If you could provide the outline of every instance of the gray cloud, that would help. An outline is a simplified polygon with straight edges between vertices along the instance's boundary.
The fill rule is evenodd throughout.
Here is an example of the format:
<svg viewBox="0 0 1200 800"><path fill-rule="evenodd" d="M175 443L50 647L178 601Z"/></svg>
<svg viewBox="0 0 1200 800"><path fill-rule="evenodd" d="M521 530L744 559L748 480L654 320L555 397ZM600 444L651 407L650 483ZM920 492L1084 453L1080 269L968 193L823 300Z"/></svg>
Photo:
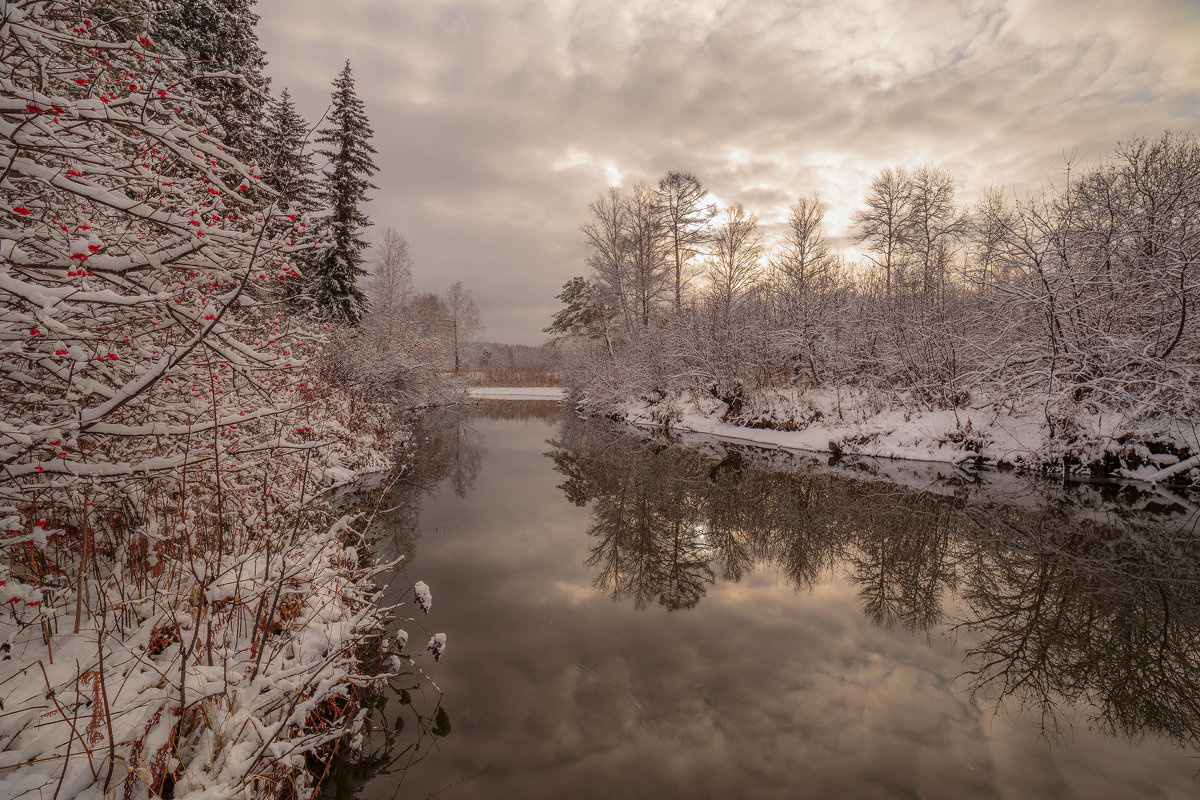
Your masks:
<svg viewBox="0 0 1200 800"><path fill-rule="evenodd" d="M759 215L768 236L776 231L794 197L816 191L830 203L831 234L840 236L873 173L888 164L934 162L954 173L967 203L992 182L1023 189L1039 185L1061 167L1064 152L1096 158L1124 138L1198 126L1200 114L1200 9L1184 0L1154 0L1130 5L1116 0L930 2L925 1L589 3L582 0L407 0L260 0L260 32L276 86L288 86L313 122L328 103L329 81L349 56L377 136L380 189L369 212L378 224L395 224L411 240L421 288L441 289L458 278L474 289L490 339L538 342L560 284L583 269L578 227L592 198L613 179L652 181L670 168L693 170L722 202L742 202Z"/></svg>

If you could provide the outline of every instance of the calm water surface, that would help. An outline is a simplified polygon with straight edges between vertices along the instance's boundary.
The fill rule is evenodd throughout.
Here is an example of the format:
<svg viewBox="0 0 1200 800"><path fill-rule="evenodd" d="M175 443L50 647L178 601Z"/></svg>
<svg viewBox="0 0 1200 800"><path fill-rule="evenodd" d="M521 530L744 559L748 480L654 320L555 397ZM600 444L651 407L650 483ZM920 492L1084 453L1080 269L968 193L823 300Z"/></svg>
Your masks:
<svg viewBox="0 0 1200 800"><path fill-rule="evenodd" d="M719 445L685 446L640 437L603 423L566 420L539 405L490 404L475 416L429 419L425 452L410 485L392 489L381 551L412 554L408 575L431 585L435 601L427 625L449 635L446 657L426 670L445 694L418 689L389 697L382 717L404 731L370 739L377 761L339 770L326 788L330 796L367 798L1196 798L1200 725L1200 544L1195 511L1164 497L1133 496L1128 490L1038 487L1004 475L982 484L964 472L936 478L937 467L895 468L889 481L860 468Z"/></svg>

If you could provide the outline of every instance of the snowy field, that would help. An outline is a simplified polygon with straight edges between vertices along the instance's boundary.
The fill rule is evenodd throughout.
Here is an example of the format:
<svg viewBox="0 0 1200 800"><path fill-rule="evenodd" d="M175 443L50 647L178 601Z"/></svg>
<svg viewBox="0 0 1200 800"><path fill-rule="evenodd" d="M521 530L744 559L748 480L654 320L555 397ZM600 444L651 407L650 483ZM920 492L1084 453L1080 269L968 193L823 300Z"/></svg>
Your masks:
<svg viewBox="0 0 1200 800"><path fill-rule="evenodd" d="M565 390L559 387L472 387L469 392L470 397L474 399L541 400L562 400L565 396Z"/></svg>

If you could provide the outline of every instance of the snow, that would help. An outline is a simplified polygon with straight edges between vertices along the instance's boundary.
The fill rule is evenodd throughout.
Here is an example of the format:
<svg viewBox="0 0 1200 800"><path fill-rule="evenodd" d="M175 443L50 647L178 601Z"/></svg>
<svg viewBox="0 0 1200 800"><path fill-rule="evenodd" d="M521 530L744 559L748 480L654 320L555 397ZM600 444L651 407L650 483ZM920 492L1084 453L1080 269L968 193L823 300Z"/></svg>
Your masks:
<svg viewBox="0 0 1200 800"><path fill-rule="evenodd" d="M427 644L427 649L433 654L435 661L439 660L444 653L447 641L447 637L445 633L436 633L432 635Z"/></svg>
<svg viewBox="0 0 1200 800"><path fill-rule="evenodd" d="M411 434L384 423L388 410L337 387L319 384L306 367L327 336L319 323L282 313L279 277L291 269L289 237L304 225L283 223L273 193L208 132L205 112L183 80L164 101L133 88L129 77L158 69L135 45L73 35L78 11L60 3L6 4L0 39L0 154L7 166L0 189L0 359L6 392L0 393L0 535L0 700L0 797L150 797L171 773L177 798L257 797L287 784L306 796L305 753L362 728L362 716L331 720L314 713L355 686L384 681L358 661L367 640L381 637L394 609L381 607L376 577L395 565L373 563L361 519L335 511L322 487L394 467ZM244 182L266 201L251 201L226 188Z"/></svg>
<svg viewBox="0 0 1200 800"><path fill-rule="evenodd" d="M1135 477L1146 482L1155 483L1166 480L1176 475L1185 473L1191 470L1200 469L1200 455L1195 455L1181 462L1178 461L1164 468L1157 470L1142 467L1138 473L1132 472L1128 473L1128 477Z"/></svg>
<svg viewBox="0 0 1200 800"><path fill-rule="evenodd" d="M414 594L417 604L428 615L432 605L432 595L428 586L422 581L417 581L414 585Z"/></svg>
<svg viewBox="0 0 1200 800"><path fill-rule="evenodd" d="M566 395L565 390L559 387L472 387L469 391L469 396L474 399L534 400L563 400Z"/></svg>
<svg viewBox="0 0 1200 800"><path fill-rule="evenodd" d="M629 402L622 410L626 422L642 428L658 428L789 451L953 464L1003 464L1032 469L1061 466L1064 458L1073 457L1082 464L1119 450L1118 437L1125 432L1120 418L1082 420L1086 427L1071 451L1048 435L1044 422L1037 413L1013 411L1001 405L929 411L900 407L876 408L862 393L848 392L779 390L759 395L744 408L738 421L798 429L781 430L770 427L751 427L724 420L730 407L717 399L688 393L653 403ZM1193 457L1163 469L1156 464L1120 472L1121 477L1148 482L1160 481L1200 466L1200 457ZM1153 462L1148 451L1143 456Z"/></svg>

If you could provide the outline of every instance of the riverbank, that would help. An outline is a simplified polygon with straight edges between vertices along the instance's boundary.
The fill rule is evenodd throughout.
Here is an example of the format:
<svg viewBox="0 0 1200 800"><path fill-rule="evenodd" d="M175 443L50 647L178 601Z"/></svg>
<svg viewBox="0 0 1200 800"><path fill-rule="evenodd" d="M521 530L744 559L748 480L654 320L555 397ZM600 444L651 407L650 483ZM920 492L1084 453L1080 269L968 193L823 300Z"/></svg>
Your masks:
<svg viewBox="0 0 1200 800"><path fill-rule="evenodd" d="M900 402L885 404L874 394L845 388L839 392L783 390L756 393L733 404L708 396L686 393L658 399L626 402L614 413L635 426L682 431L771 448L849 456L945 463L963 466L1012 468L1017 470L1112 477L1148 483L1171 481L1200 484L1200 460L1195 457L1196 446L1182 427L1169 421L1131 425L1121 415L1077 414L1052 432L1040 410L1030 403L1018 409L1002 404L966 408L931 410Z"/></svg>
<svg viewBox="0 0 1200 800"><path fill-rule="evenodd" d="M333 506L327 499L331 490L367 475L403 470L412 436L409 428L385 422L387 410L325 385L287 417L287 432L259 445L271 449L261 463L243 475L228 465L193 469L180 484L131 483L141 501L138 518L122 519L110 508L77 518L66 509L42 508L32 523L12 514L3 520L9 537L29 536L25 549L0 569L5 613L0 620L0 699L0 796L94 797L164 795L180 798L305 796L314 790L331 753L350 746L363 730L362 699L406 668L384 630L394 610L381 604L380 587L397 563L376 564L364 534L370 514Z"/></svg>

